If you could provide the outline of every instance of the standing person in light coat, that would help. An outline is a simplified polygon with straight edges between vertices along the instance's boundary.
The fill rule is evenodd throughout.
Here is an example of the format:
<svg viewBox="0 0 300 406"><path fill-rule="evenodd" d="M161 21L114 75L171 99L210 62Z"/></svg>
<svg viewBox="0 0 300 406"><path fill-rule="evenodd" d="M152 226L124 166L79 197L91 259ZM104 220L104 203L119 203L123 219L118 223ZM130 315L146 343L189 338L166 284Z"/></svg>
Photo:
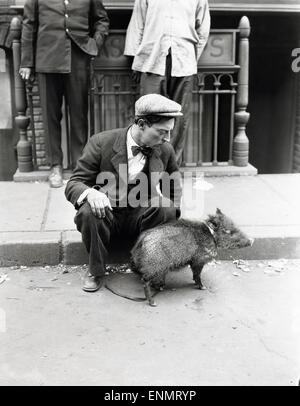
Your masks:
<svg viewBox="0 0 300 406"><path fill-rule="evenodd" d="M132 67L136 77L140 77L140 91L141 95L152 93L157 93L168 97L182 105L183 117L176 120L171 142L175 150L177 162L181 163L184 144L191 119L191 111L192 85L193 75L197 73L197 64L208 39L210 28L210 14L207 0L135 0L133 12L127 31L124 55L134 57Z"/></svg>
<svg viewBox="0 0 300 406"><path fill-rule="evenodd" d="M62 171L63 155L61 147L61 137L62 99L64 94L70 111L71 155L71 166L74 167L86 143L88 134L88 104L89 64L90 58L97 56L108 33L109 20L101 0L26 0L24 7L24 13L21 46L21 59L20 74L26 81L32 73L38 72L39 86L48 159L51 167L49 179L51 187L62 187Z"/></svg>

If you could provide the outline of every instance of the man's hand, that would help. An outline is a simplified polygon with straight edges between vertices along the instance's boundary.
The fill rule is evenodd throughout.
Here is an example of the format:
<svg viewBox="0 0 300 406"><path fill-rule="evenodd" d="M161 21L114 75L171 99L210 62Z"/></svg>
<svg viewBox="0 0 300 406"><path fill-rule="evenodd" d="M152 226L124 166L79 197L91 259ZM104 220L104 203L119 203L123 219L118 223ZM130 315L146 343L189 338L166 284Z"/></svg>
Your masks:
<svg viewBox="0 0 300 406"><path fill-rule="evenodd" d="M32 73L32 69L30 68L20 68L19 73L23 80L28 80L30 77Z"/></svg>
<svg viewBox="0 0 300 406"><path fill-rule="evenodd" d="M95 189L91 189L88 194L87 197L87 201L89 204L94 215L99 218L104 218L106 215L106 208L108 208L112 210L111 204L107 196L102 192Z"/></svg>
<svg viewBox="0 0 300 406"><path fill-rule="evenodd" d="M141 72L133 70L132 73L131 78L132 76L132 79L135 84L139 84L141 79Z"/></svg>

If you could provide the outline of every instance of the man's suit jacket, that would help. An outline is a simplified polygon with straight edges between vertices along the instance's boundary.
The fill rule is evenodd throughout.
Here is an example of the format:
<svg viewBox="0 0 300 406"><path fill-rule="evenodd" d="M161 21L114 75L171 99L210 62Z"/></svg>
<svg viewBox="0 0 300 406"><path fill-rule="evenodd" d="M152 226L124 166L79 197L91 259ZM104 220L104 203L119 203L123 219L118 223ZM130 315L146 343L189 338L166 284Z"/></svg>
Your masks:
<svg viewBox="0 0 300 406"><path fill-rule="evenodd" d="M21 67L35 68L36 72L69 73L71 69L71 40L75 43L87 54L91 56L96 56L100 49L108 32L109 20L101 0L26 0L24 7L24 12L21 45Z"/></svg>
<svg viewBox="0 0 300 406"><path fill-rule="evenodd" d="M84 150L70 179L67 184L65 192L66 198L78 209L77 201L81 194L88 188L95 187L103 191L108 190L108 197L111 198L109 189L105 188L105 183L102 175L105 173L110 174L115 178L117 187L116 202L118 202L118 189L122 181L127 184L127 170L119 172L120 165L127 165L128 160L127 155L127 147L126 143L128 128L122 128L99 133L91 137ZM181 184L181 177L176 159L174 150L170 143L167 142L154 149L153 155L149 159L149 173L152 174L152 189L155 193L156 187L164 176L172 175L170 196L164 196L171 200L176 206L180 206L180 201L182 189Z"/></svg>

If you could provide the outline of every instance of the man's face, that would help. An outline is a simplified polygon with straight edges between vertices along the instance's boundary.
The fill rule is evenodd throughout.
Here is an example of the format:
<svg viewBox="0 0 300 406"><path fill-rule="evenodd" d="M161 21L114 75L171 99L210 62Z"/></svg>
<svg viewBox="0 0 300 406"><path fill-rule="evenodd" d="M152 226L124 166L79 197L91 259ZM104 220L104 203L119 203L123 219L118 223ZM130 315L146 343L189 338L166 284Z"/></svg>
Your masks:
<svg viewBox="0 0 300 406"><path fill-rule="evenodd" d="M163 144L166 140L169 141L170 139L170 131L174 128L175 118L170 119L164 119L157 123L155 123L150 126L148 126L145 122L143 126L139 125L141 131L140 136L140 144L151 147Z"/></svg>

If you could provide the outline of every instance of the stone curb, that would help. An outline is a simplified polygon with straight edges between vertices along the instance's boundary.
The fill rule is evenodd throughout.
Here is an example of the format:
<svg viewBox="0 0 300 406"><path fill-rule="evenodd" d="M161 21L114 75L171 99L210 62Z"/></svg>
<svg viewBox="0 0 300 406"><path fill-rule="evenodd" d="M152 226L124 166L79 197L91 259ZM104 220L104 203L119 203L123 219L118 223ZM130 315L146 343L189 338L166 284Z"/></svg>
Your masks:
<svg viewBox="0 0 300 406"><path fill-rule="evenodd" d="M62 233L62 241L63 263L67 265L79 265L88 263L88 254L82 242L80 233L76 231L66 231Z"/></svg>
<svg viewBox="0 0 300 406"><path fill-rule="evenodd" d="M252 247L242 248L244 249L230 250L225 251L223 250L219 251L219 260L230 260L234 259L255 260L280 259L282 258L291 259L300 259L300 236L298 237L294 237L272 238L268 237L260 238L256 238Z"/></svg>
<svg viewBox="0 0 300 406"><path fill-rule="evenodd" d="M18 265L33 266L56 265L61 262L61 232L11 232L9 233L0 233L0 266L13 266Z"/></svg>
<svg viewBox="0 0 300 406"><path fill-rule="evenodd" d="M20 232L0 233L0 267L18 265L33 266L56 265L63 263L67 265L80 265L88 263L88 255L81 241L81 236L79 232L75 231L51 232ZM218 260L232 260L236 259L253 260L280 259L280 258L293 259L300 259L300 236L298 237L274 238L257 238L252 247L237 250L223 251L219 251ZM115 246L107 261L109 263L126 263L129 259L128 250L124 251L120 246Z"/></svg>
<svg viewBox="0 0 300 406"><path fill-rule="evenodd" d="M62 233L63 263L67 265L80 265L88 263L88 255L84 246L82 242L80 233L76 231L66 231ZM108 257L107 262L112 264L128 262L129 258L128 249L127 253L123 246L123 248L115 245L112 249L111 253Z"/></svg>

